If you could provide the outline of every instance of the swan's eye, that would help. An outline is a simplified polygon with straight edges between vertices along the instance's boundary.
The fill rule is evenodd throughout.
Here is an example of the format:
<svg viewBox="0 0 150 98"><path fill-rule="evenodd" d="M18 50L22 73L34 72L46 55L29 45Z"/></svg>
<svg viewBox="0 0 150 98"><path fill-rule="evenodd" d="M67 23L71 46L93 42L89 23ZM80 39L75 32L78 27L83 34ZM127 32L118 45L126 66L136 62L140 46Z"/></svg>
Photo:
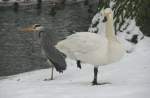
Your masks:
<svg viewBox="0 0 150 98"><path fill-rule="evenodd" d="M107 21L107 17L105 16L102 22L103 22L103 23Z"/></svg>
<svg viewBox="0 0 150 98"><path fill-rule="evenodd" d="M128 32L125 33L130 34L129 30Z"/></svg>

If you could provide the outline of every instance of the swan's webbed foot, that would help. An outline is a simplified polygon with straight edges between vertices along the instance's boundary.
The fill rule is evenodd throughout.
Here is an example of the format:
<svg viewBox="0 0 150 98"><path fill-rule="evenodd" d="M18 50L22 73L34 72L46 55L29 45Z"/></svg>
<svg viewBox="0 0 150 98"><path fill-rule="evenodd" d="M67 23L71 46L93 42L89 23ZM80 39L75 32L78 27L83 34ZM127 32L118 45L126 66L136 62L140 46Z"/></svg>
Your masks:
<svg viewBox="0 0 150 98"><path fill-rule="evenodd" d="M97 81L93 80L92 83L92 85L99 85L101 84L97 83Z"/></svg>
<svg viewBox="0 0 150 98"><path fill-rule="evenodd" d="M51 78L47 78L42 81L49 81L54 79Z"/></svg>
<svg viewBox="0 0 150 98"><path fill-rule="evenodd" d="M101 85L110 84L112 84L108 82L98 83L95 81L94 82L93 80L92 85Z"/></svg>

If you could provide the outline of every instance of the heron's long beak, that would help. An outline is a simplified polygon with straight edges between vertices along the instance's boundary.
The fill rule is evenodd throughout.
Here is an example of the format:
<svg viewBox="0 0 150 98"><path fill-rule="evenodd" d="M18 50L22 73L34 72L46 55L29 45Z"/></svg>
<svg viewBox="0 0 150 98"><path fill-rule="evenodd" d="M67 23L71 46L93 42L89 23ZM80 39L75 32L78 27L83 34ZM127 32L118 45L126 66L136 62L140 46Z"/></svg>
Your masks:
<svg viewBox="0 0 150 98"><path fill-rule="evenodd" d="M25 27L27 28L23 28L18 31L25 32L35 32L37 30L33 29L33 27Z"/></svg>

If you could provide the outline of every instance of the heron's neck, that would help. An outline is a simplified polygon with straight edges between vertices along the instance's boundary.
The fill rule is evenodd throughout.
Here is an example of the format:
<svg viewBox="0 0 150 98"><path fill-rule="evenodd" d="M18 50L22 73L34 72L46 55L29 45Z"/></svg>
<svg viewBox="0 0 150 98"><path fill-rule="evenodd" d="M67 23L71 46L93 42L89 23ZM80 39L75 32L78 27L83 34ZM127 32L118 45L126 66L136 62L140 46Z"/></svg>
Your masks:
<svg viewBox="0 0 150 98"><path fill-rule="evenodd" d="M39 31L38 34L39 40L40 38L41 40L42 36L43 31Z"/></svg>
<svg viewBox="0 0 150 98"><path fill-rule="evenodd" d="M109 39L116 39L116 37L114 31L113 20L113 16L110 14L111 15L107 16L106 29L106 37Z"/></svg>

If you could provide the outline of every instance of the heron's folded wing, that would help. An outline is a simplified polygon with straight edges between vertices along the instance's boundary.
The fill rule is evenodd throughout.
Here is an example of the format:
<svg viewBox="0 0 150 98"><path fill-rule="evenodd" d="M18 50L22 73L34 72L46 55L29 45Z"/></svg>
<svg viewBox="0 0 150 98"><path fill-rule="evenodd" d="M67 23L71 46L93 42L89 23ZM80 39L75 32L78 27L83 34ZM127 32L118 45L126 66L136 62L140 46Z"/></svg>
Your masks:
<svg viewBox="0 0 150 98"><path fill-rule="evenodd" d="M66 69L66 65L65 58L66 58L64 54L60 52L55 48L54 43L52 39L50 39L50 37L46 35L43 40L42 43L43 50L45 51L45 54L50 61L52 62L55 67L57 71L61 72Z"/></svg>

